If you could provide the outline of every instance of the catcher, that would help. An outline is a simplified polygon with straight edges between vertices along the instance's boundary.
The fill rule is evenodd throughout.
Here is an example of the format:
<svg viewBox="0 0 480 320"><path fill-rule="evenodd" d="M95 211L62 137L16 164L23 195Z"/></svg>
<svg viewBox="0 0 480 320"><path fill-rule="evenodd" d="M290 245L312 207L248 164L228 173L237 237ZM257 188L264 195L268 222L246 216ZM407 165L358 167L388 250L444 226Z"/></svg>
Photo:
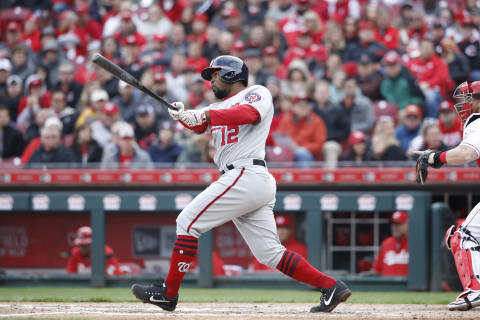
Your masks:
<svg viewBox="0 0 480 320"><path fill-rule="evenodd" d="M462 121L463 127L463 139L458 146L445 152L417 151L420 156L416 166L418 183L424 184L427 179L428 167L439 168L444 164L461 165L476 160L480 167L480 112L480 80L471 83L465 82L459 85L454 92L454 98L458 100L455 106L455 110ZM452 225L447 231L445 238L447 248L452 252L456 266L464 291L458 296L456 300L448 304L449 310L468 310L480 306L480 202L473 209L468 215L466 219L457 229Z"/></svg>

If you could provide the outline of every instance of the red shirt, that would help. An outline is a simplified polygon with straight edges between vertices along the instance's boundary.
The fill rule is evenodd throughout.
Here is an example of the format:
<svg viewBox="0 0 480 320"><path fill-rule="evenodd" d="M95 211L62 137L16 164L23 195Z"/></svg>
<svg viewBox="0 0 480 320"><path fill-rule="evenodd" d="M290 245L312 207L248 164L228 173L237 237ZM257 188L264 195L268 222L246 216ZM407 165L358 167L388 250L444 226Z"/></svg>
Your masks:
<svg viewBox="0 0 480 320"><path fill-rule="evenodd" d="M129 155L119 154L119 161L121 165L121 167L125 168L129 168L132 160L133 155Z"/></svg>
<svg viewBox="0 0 480 320"><path fill-rule="evenodd" d="M376 40L390 50L394 50L398 49L399 41L399 32L396 28L389 26L384 30L382 32L378 27L375 31Z"/></svg>
<svg viewBox="0 0 480 320"><path fill-rule="evenodd" d="M442 134L442 140L444 144L450 147L454 147L458 145L462 139L462 131L463 133L462 127L462 123L461 121L457 116L456 121L452 127L447 129L444 125L439 119L438 121L438 125L440 130Z"/></svg>
<svg viewBox="0 0 480 320"><path fill-rule="evenodd" d="M374 263L373 268L377 273L383 276L407 276L408 274L409 253L408 250L408 238L404 237L399 240L392 236L382 242L380 250L376 259Z"/></svg>
<svg viewBox="0 0 480 320"><path fill-rule="evenodd" d="M24 33L23 32L22 38L25 44L31 48L34 52L37 52L41 50L43 45L42 46L41 37L41 30L38 29L28 35Z"/></svg>
<svg viewBox="0 0 480 320"><path fill-rule="evenodd" d="M50 91L46 91L45 93L39 100L40 107L45 108L50 108L51 96L51 95ZM18 107L18 114L22 114L21 113L26 106L27 104L27 100L28 96L24 96L20 101Z"/></svg>
<svg viewBox="0 0 480 320"><path fill-rule="evenodd" d="M419 83L425 82L429 84L429 88L434 88L438 87L441 93L445 96L451 83L448 67L444 61L435 54L433 54L431 58L427 60L424 60L420 57L414 59L409 62L408 68L412 74L416 77Z"/></svg>
<svg viewBox="0 0 480 320"><path fill-rule="evenodd" d="M189 58L191 57L186 58L186 64L188 67L192 67L195 71L195 72L200 73L204 68L208 67L209 63L209 62L205 57L201 56L197 58Z"/></svg>
<svg viewBox="0 0 480 320"><path fill-rule="evenodd" d="M142 49L143 47L147 42L146 38L141 34L139 32L135 31L133 34L134 37L135 35L136 41L136 42L139 48ZM128 36L123 35L119 32L114 33L114 37L119 43L120 44L124 46L126 45L126 40Z"/></svg>
<svg viewBox="0 0 480 320"><path fill-rule="evenodd" d="M305 258L307 258L307 247L302 243L295 240L291 237L286 242L282 243L286 248L287 249L295 252L299 254ZM277 269L273 269L267 266L260 263L257 259L253 258L253 269L258 271L262 270L263 271L274 271Z"/></svg>
<svg viewBox="0 0 480 320"><path fill-rule="evenodd" d="M66 269L68 273L79 273L79 268L86 271L90 270L91 266L91 259L90 255L84 257L82 254L79 246L72 247L71 255L68 260ZM119 263L112 249L107 245L105 245L105 270L107 275L122 275L123 273L119 267Z"/></svg>

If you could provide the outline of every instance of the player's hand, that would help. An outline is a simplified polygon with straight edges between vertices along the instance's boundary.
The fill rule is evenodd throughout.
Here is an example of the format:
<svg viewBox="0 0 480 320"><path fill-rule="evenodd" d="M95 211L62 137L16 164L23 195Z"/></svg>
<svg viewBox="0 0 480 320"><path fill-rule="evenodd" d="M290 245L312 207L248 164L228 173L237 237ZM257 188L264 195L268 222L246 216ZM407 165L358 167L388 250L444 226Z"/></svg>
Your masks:
<svg viewBox="0 0 480 320"><path fill-rule="evenodd" d="M184 112L184 104L181 102L175 102L171 104L178 110L174 110L170 108L168 108L168 112L171 117L175 120L179 120L180 116L180 114Z"/></svg>
<svg viewBox="0 0 480 320"><path fill-rule="evenodd" d="M206 122L206 116L204 111L202 110L189 110L182 112L179 116L179 120L186 124L187 126L192 128L195 127L203 125L204 122Z"/></svg>

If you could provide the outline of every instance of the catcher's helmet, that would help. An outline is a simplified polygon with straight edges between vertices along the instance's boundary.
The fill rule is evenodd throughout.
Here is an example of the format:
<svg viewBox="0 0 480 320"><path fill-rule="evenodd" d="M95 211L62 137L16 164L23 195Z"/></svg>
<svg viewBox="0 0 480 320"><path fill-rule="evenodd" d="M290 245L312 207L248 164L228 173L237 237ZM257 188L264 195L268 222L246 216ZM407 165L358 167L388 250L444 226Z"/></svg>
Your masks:
<svg viewBox="0 0 480 320"><path fill-rule="evenodd" d="M462 121L466 121L469 116L471 115L472 111L472 103L474 98L479 100L480 96L480 81L476 81L469 83L465 81L456 88L453 97L458 101L454 106L455 110Z"/></svg>
<svg viewBox="0 0 480 320"><path fill-rule="evenodd" d="M208 68L203 69L201 73L203 79L210 81L212 77L212 73L215 71L220 70L220 76L222 80L228 83L233 83L238 81L242 81L245 86L247 86L248 80L248 68L244 61L237 57L229 55L222 55L224 56L219 56L212 60Z"/></svg>

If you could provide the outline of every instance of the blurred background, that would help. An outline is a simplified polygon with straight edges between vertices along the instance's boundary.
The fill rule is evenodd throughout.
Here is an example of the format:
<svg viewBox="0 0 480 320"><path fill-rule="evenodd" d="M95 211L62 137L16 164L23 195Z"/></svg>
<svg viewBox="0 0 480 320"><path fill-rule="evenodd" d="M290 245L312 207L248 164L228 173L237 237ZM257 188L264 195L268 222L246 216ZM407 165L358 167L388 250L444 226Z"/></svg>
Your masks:
<svg viewBox="0 0 480 320"><path fill-rule="evenodd" d="M461 222L479 198L480 171L472 166L443 168L430 174L427 186L414 185L414 150L446 150L457 145L462 139L462 126L454 110L453 91L461 82L480 80L480 2L475 0L436 1L300 0L247 1L167 0L3 0L0 6L0 268L5 284L21 282L32 277L49 281L71 281L83 278L85 284L104 285L106 279L154 278L168 270L169 256L175 237L175 216L198 192L220 175L211 162L215 151L207 135L196 135L171 120L163 106L90 62L93 54L98 52L124 68L169 102L183 101L187 108L203 108L216 101L209 84L198 75L216 55L233 54L245 60L250 70L249 84L264 84L273 94L275 113L267 143L266 160L279 185L276 222L283 244L305 255L316 266L369 288L380 286L440 290L458 290L453 260L440 244L445 226ZM214 285L226 276L241 279L287 279L257 262L232 224L225 224L204 238L208 260L200 259L190 278L193 284ZM423 262L412 267L412 255Z"/></svg>

